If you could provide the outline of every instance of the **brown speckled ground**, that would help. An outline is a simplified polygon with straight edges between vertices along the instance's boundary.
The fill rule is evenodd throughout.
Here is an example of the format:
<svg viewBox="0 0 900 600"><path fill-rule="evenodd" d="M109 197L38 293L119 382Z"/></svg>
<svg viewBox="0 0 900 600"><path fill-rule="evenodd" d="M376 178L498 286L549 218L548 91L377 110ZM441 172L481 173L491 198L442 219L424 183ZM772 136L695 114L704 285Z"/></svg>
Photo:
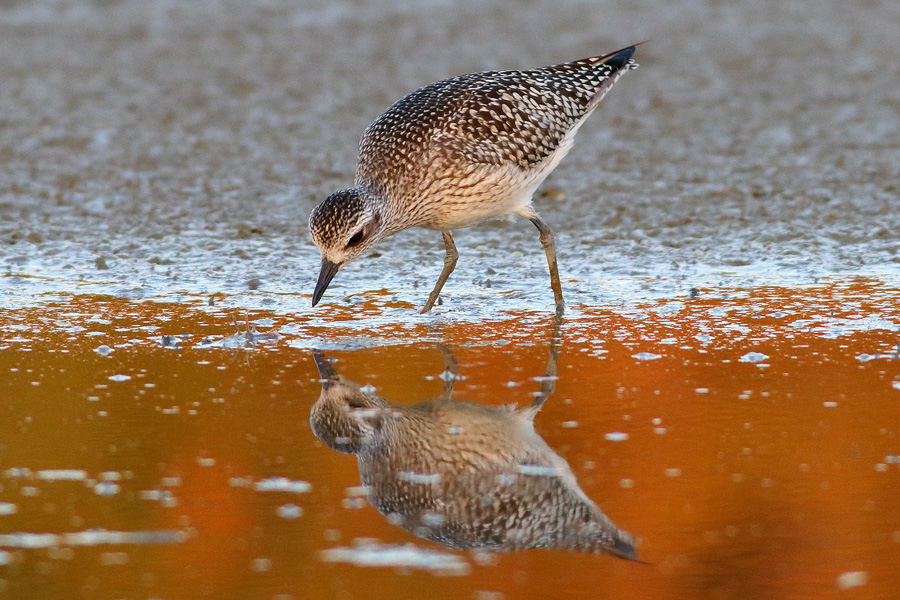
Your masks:
<svg viewBox="0 0 900 600"><path fill-rule="evenodd" d="M725 281L790 283L861 273L895 279L900 271L900 45L900 5L892 2L841 2L767 1L729 5L690 0L671 3L643 0L620 6L573 1L272 2L3 2L0 10L0 262L10 274L49 277L28 282L29 295L96 281L107 292L134 297L189 293L242 293L255 278L261 291L310 294L319 260L305 233L308 211L326 194L352 181L358 139L366 125L394 100L423 84L467 71L535 66L573 59L650 38L637 54L642 67L621 81L580 133L574 150L544 186L565 193L537 199L538 208L556 230L564 284L575 307L626 295L638 282L657 277L662 295L680 294L696 283ZM514 291L529 309L544 306L550 297L542 252L530 223L486 224L458 233L461 261L444 294L490 310L512 307L497 294ZM441 267L442 245L436 233L420 231L400 234L381 247L381 254L347 267L325 299L384 288L418 304ZM308 300L292 296L289 309L307 310Z"/></svg>

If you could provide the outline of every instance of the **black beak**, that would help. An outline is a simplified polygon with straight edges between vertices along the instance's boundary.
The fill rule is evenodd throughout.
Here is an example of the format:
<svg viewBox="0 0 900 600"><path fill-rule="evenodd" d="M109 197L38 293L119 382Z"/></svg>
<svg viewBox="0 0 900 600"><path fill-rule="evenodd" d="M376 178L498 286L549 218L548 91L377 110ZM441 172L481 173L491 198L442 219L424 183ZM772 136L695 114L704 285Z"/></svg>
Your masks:
<svg viewBox="0 0 900 600"><path fill-rule="evenodd" d="M330 283L341 267L341 263L333 263L323 258L320 273L315 288L312 301L313 308L320 300Z"/></svg>

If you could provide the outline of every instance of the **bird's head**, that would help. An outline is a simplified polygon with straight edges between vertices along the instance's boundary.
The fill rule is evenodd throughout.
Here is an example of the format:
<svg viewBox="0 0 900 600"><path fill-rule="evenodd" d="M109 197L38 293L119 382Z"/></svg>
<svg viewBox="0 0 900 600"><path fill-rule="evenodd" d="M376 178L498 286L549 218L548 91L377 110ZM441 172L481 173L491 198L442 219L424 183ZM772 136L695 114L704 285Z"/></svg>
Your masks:
<svg viewBox="0 0 900 600"><path fill-rule="evenodd" d="M357 384L345 379L337 373L331 363L318 351L314 351L314 360L319 371L322 387L320 396L310 411L310 422L313 433L329 447L340 452L357 454L375 450L381 442L383 430L389 426L392 410L388 402L372 392L366 392Z"/></svg>
<svg viewBox="0 0 900 600"><path fill-rule="evenodd" d="M384 228L380 197L362 186L336 192L329 196L313 209L309 221L309 230L313 241L320 250L322 261L321 268L313 296L313 307L318 303L336 273L346 264L364 254L383 238Z"/></svg>

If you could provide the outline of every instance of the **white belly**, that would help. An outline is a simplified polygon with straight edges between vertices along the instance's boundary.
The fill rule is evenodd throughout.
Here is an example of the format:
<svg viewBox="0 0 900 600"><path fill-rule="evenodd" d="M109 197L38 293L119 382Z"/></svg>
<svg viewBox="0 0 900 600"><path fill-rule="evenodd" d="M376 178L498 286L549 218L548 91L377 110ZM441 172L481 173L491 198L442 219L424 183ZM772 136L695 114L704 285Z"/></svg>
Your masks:
<svg viewBox="0 0 900 600"><path fill-rule="evenodd" d="M524 170L516 165L493 166L473 171L468 177L460 179L452 189L432 190L442 199L434 205L435 209L428 220L419 225L430 229L447 230L468 227L487 220L506 217L514 214L528 216L532 213L531 203L534 192L568 152L572 145L577 125L561 141L557 149L546 160L530 169Z"/></svg>

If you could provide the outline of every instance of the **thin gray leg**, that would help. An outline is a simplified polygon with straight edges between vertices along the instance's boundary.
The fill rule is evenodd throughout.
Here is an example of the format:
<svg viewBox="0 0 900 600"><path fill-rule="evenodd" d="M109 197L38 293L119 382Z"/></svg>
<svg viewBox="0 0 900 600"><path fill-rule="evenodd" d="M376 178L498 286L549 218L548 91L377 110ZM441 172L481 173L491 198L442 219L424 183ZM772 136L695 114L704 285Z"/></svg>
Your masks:
<svg viewBox="0 0 900 600"><path fill-rule="evenodd" d="M444 240L446 252L443 269L433 290L430 295L428 300L423 308L420 312L423 314L428 312L433 306L437 300L441 290L444 284L454 269L456 265L458 257L458 252L456 248L452 237L449 231L443 231L442 234Z"/></svg>
<svg viewBox="0 0 900 600"><path fill-rule="evenodd" d="M551 286L555 298L557 314L563 314L565 307L565 303L563 298L558 270L554 238L553 234L550 228L538 215L535 214L529 217L532 223L536 226L540 233L540 239L546 255L549 267L551 280Z"/></svg>

